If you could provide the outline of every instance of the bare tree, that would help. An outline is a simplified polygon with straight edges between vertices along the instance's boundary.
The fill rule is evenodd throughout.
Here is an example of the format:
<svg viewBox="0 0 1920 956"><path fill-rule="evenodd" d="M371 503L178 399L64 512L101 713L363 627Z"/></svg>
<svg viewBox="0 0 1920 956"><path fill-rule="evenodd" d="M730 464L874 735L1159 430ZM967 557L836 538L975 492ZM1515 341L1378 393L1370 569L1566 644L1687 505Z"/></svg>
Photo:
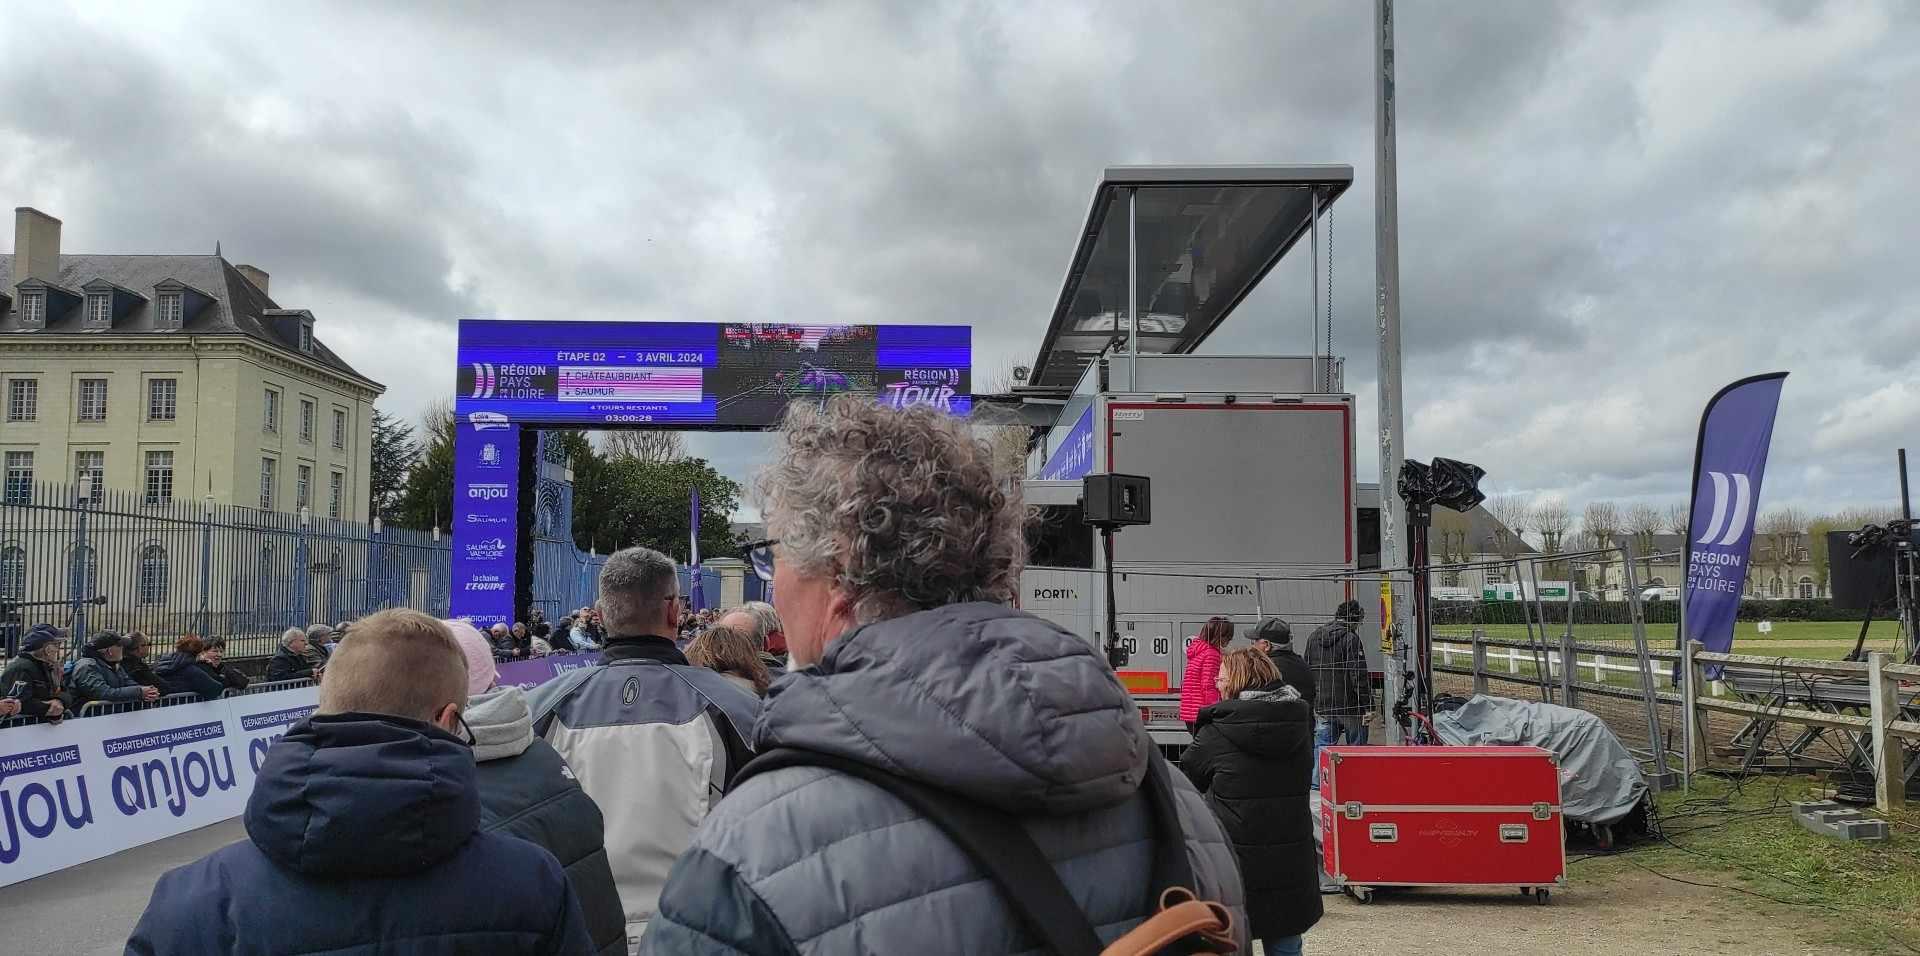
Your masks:
<svg viewBox="0 0 1920 956"><path fill-rule="evenodd" d="M1550 555L1563 553L1566 549L1566 533L1572 521L1571 514L1563 499L1556 496L1548 496L1538 500L1531 505L1532 522L1540 537L1542 551ZM1568 577L1568 563L1564 561L1555 561L1548 566L1548 573L1557 580Z"/></svg>
<svg viewBox="0 0 1920 956"><path fill-rule="evenodd" d="M1583 511L1581 522L1583 536L1588 545L1595 548L1611 547L1622 529L1622 518L1618 503L1605 500L1588 502Z"/></svg>
<svg viewBox="0 0 1920 956"><path fill-rule="evenodd" d="M610 431L603 433L602 448L604 454L610 458L627 458L649 463L661 463L675 461L686 457L684 439L680 432L651 429Z"/></svg>
<svg viewBox="0 0 1920 956"><path fill-rule="evenodd" d="M1471 559L1471 546L1469 539L1471 524L1467 516L1445 508L1436 508L1432 515L1430 545L1431 559L1434 563L1447 564L1465 563Z"/></svg>
<svg viewBox="0 0 1920 956"><path fill-rule="evenodd" d="M1804 549L1810 519L1806 512L1790 506L1771 510L1763 514L1758 521L1757 530L1762 544L1757 562L1772 568L1783 577L1790 577L1789 569L1799 562L1799 552Z"/></svg>
<svg viewBox="0 0 1920 956"><path fill-rule="evenodd" d="M1535 522L1532 505L1525 497L1515 494L1503 494L1488 499L1483 506L1500 526L1494 530L1501 555L1510 559L1516 555L1525 533Z"/></svg>
<svg viewBox="0 0 1920 956"><path fill-rule="evenodd" d="M1549 496L1538 501L1533 507L1533 521L1542 538L1543 550L1550 554L1563 552L1565 548L1565 535L1572 523L1572 515L1564 500L1556 496Z"/></svg>
<svg viewBox="0 0 1920 956"><path fill-rule="evenodd" d="M1833 516L1834 527L1839 530L1858 530L1867 525L1883 525L1899 516L1899 509L1889 506L1857 506L1844 509Z"/></svg>
<svg viewBox="0 0 1920 956"><path fill-rule="evenodd" d="M1668 505L1662 512L1664 529L1667 533L1679 535L1684 538L1690 531L1690 504L1682 502Z"/></svg>
<svg viewBox="0 0 1920 956"><path fill-rule="evenodd" d="M993 458L1001 473L1016 479L1026 477L1032 427L1014 424L975 424L973 431L992 448ZM986 393L1008 393L1015 386L1024 383L1024 369L1007 362L975 381Z"/></svg>
<svg viewBox="0 0 1920 956"><path fill-rule="evenodd" d="M1654 539L1666 524L1666 518L1659 508L1647 502L1635 502L1626 507L1623 519L1623 530L1631 537L1637 555L1644 557L1654 552Z"/></svg>

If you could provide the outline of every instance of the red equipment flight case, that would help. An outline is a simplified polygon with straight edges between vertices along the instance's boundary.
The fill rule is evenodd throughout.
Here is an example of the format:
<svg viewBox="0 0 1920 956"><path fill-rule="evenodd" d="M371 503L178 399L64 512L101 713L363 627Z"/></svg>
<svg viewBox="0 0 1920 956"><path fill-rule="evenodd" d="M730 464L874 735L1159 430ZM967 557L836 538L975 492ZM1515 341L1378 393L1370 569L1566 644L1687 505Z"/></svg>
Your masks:
<svg viewBox="0 0 1920 956"><path fill-rule="evenodd" d="M1564 834L1558 765L1548 750L1523 746L1334 746L1320 750L1319 798L1323 864L1328 875L1362 903L1369 902L1375 887L1455 886L1514 887L1543 904L1565 880Z"/></svg>

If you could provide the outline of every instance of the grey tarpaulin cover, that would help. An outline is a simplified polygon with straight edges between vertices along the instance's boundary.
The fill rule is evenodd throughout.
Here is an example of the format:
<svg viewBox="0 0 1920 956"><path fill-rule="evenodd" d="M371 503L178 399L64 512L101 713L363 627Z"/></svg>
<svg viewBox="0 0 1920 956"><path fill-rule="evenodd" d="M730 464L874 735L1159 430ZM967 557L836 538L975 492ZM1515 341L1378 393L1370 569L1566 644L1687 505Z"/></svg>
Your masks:
<svg viewBox="0 0 1920 956"><path fill-rule="evenodd" d="M1449 745L1527 745L1541 747L1555 755L1561 771L1563 813L1570 820L1594 824L1611 823L1628 814L1649 790L1636 759L1599 717L1587 712L1547 703L1474 695L1464 706L1432 716L1434 730Z"/></svg>

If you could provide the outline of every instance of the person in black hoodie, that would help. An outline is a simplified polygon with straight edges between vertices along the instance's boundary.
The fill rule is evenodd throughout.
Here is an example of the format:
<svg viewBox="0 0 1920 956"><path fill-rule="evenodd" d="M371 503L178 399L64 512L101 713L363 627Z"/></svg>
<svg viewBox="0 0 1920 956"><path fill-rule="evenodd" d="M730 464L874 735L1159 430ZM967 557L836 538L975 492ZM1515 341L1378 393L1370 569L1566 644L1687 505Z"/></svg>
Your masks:
<svg viewBox="0 0 1920 956"><path fill-rule="evenodd" d="M465 720L474 740L481 804L481 830L525 839L554 853L579 899L594 951L602 956L623 956L627 951L625 918L604 842L604 817L575 779L571 769L550 744L534 735L526 694L517 686L497 687L497 668L488 641L465 619L443 620L466 656L469 694Z"/></svg>
<svg viewBox="0 0 1920 956"><path fill-rule="evenodd" d="M222 661L225 643L221 638L205 640L189 634L179 641L174 652L153 669L162 682L162 691L166 694L193 693L208 701L218 699L229 689L243 689L249 681L236 670L225 668Z"/></svg>
<svg viewBox="0 0 1920 956"><path fill-rule="evenodd" d="M1311 709L1315 706L1316 686L1311 666L1292 647L1291 627L1280 617L1268 617L1258 624L1251 635L1254 647L1267 655L1278 671L1280 679L1296 691Z"/></svg>
<svg viewBox="0 0 1920 956"><path fill-rule="evenodd" d="M1224 656L1217 684L1222 700L1200 711L1194 742L1181 758L1181 769L1208 798L1239 858L1251 933L1269 956L1293 956L1302 952L1302 936L1323 914L1308 793L1314 734L1311 709L1263 652L1244 647Z"/></svg>
<svg viewBox="0 0 1920 956"><path fill-rule="evenodd" d="M579 901L555 857L532 842L481 830L482 806L472 746L451 731L461 726L468 685L465 659L445 625L414 610L388 610L363 619L332 657L313 717L295 724L265 756L244 815L247 838L162 876L125 949L135 956L214 953L589 954L591 950Z"/></svg>

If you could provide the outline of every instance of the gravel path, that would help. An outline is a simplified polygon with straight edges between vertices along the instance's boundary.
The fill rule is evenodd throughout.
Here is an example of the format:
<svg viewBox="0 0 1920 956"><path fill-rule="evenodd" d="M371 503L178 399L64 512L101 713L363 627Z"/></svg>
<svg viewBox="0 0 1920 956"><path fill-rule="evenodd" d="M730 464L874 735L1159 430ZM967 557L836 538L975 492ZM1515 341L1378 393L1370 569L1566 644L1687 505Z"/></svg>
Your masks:
<svg viewBox="0 0 1920 956"><path fill-rule="evenodd" d="M1345 897L1326 897L1327 914L1306 937L1306 953L1346 956L1414 956L1418 954L1545 954L1549 956L1704 956L1721 953L1730 956L1834 956L1860 952L1811 941L1819 936L1806 915L1723 890L1678 884L1639 870L1627 870L1584 885L1577 865L1570 886L1554 893L1551 904L1543 907L1508 890L1419 890L1379 896L1365 907Z"/></svg>

